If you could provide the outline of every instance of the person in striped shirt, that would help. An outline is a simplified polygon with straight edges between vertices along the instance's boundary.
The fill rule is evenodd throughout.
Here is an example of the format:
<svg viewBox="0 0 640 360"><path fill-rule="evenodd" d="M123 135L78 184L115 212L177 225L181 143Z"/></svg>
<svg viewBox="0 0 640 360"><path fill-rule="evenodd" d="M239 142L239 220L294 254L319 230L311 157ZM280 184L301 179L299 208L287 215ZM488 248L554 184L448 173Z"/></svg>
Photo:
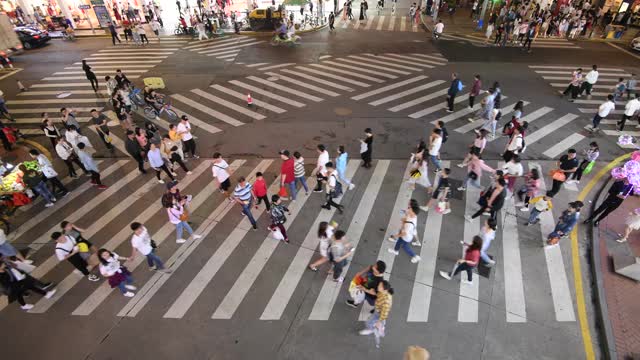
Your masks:
<svg viewBox="0 0 640 360"><path fill-rule="evenodd" d="M305 195L308 195L308 188L305 175L304 159L298 151L293 154L295 159L294 162L294 175L296 183L299 182L301 183L305 190Z"/></svg>
<svg viewBox="0 0 640 360"><path fill-rule="evenodd" d="M252 204L255 196L252 191L252 185L243 177L238 178L238 183L234 190L233 200L240 204L242 208L242 213L247 216L252 225L253 229L256 230L257 228L257 224L251 212Z"/></svg>
<svg viewBox="0 0 640 360"><path fill-rule="evenodd" d="M380 338L385 336L385 324L390 312L392 304L392 296L394 292L387 280L383 280L378 284L376 302L375 300L374 311L367 321L365 329L359 331L359 335L366 335L375 334L375 343L377 349L380 345Z"/></svg>

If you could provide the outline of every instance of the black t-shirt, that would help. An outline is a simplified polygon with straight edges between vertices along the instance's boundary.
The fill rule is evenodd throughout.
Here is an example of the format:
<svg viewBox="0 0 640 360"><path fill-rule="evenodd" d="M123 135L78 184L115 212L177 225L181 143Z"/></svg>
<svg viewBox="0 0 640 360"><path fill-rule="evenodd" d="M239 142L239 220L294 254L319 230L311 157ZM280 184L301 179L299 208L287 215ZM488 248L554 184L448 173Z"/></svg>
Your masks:
<svg viewBox="0 0 640 360"><path fill-rule="evenodd" d="M108 122L108 118L103 114L101 114L97 116L99 117L92 117L91 119L94 124L100 127L100 128L103 133L107 133L109 132L108 127L105 122Z"/></svg>
<svg viewBox="0 0 640 360"><path fill-rule="evenodd" d="M441 177L439 180L436 190L436 192L440 192L444 189L451 186L450 185L449 178L445 178Z"/></svg>
<svg viewBox="0 0 640 360"><path fill-rule="evenodd" d="M576 156L572 159L569 159L568 155L564 155L559 160L560 164L559 168L563 170L570 170L575 168L578 167L579 162Z"/></svg>
<svg viewBox="0 0 640 360"><path fill-rule="evenodd" d="M633 185L629 184L625 184L623 180L618 180L613 183L608 192L610 196L625 195L625 196L630 194L632 190L633 186Z"/></svg>

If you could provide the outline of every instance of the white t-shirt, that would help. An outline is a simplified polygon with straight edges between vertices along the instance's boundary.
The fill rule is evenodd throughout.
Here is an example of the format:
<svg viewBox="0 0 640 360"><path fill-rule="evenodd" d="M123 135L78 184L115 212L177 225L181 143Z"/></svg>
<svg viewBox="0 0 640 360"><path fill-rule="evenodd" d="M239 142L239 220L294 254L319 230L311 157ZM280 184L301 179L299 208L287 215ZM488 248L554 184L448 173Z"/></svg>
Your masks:
<svg viewBox="0 0 640 360"><path fill-rule="evenodd" d="M640 109L640 100L636 99L631 99L633 100L628 101L625 107L625 112L623 113L627 116L631 116Z"/></svg>
<svg viewBox="0 0 640 360"><path fill-rule="evenodd" d="M443 23L440 23L436 24L434 29L436 33L442 33L444 28L444 24Z"/></svg>
<svg viewBox="0 0 640 360"><path fill-rule="evenodd" d="M219 163L215 164L212 166L212 170L213 176L217 179L219 183L221 183L228 179L230 175L227 170L229 166L227 162L225 160L221 160Z"/></svg>
<svg viewBox="0 0 640 360"><path fill-rule="evenodd" d="M431 146L429 150L429 155L433 155L435 156L439 155L439 153L442 143L442 137L440 136L436 136L438 137L435 137L431 144Z"/></svg>
<svg viewBox="0 0 640 360"><path fill-rule="evenodd" d="M3 243L7 242L7 238L5 233L3 229L0 229L0 245L5 244Z"/></svg>
<svg viewBox="0 0 640 360"><path fill-rule="evenodd" d="M598 114L600 117L604 118L615 108L615 104L611 101L606 101L606 102L600 105L598 109Z"/></svg>
<svg viewBox="0 0 640 360"><path fill-rule="evenodd" d="M131 239L132 246L143 255L147 255L153 251L151 244L151 239L147 230L144 226L140 236L134 233Z"/></svg>
<svg viewBox="0 0 640 360"><path fill-rule="evenodd" d="M100 271L100 272L103 276L108 277L115 275L116 273L121 271L120 269L121 265L120 261L117 259L119 259L119 255L115 253L111 253L113 254L112 258L109 259L107 264L105 265L101 263L99 267Z"/></svg>
<svg viewBox="0 0 640 360"><path fill-rule="evenodd" d="M514 152L521 149L523 146L523 138L521 134L518 134L517 136L512 139L509 143L506 150Z"/></svg>
<svg viewBox="0 0 640 360"><path fill-rule="evenodd" d="M336 174L334 173L328 177L327 182L326 189L326 193L330 193L331 190L335 188L336 184Z"/></svg>
<svg viewBox="0 0 640 360"><path fill-rule="evenodd" d="M320 245L319 243L319 248L321 256L326 257L328 257L328 251L330 240L331 239L333 235L335 230L333 226L328 226L326 232L327 237L322 237L319 239Z"/></svg>
<svg viewBox="0 0 640 360"><path fill-rule="evenodd" d="M186 123L182 121L180 121L180 122L177 126L176 130L178 134L182 133L182 140L185 141L191 140L193 137L191 133L190 134L191 127L189 123L188 122Z"/></svg>
<svg viewBox="0 0 640 360"><path fill-rule="evenodd" d="M74 240L69 236L65 235L63 235L65 238L67 240L63 243L56 243L55 254L57 257L59 261L61 261L65 260L65 257L69 255L73 251L76 244Z"/></svg>
<svg viewBox="0 0 640 360"><path fill-rule="evenodd" d="M507 174L513 176L522 176L523 174L523 167L521 163L517 163L509 162L503 166L503 171Z"/></svg>
<svg viewBox="0 0 640 360"><path fill-rule="evenodd" d="M404 223L403 224L403 228L404 234L402 239L407 242L411 242L413 239L416 232L417 217L407 217Z"/></svg>
<svg viewBox="0 0 640 360"><path fill-rule="evenodd" d="M317 162L317 165L321 166L320 171L321 174L325 174L326 172L326 166L325 168L326 163L330 161L329 153L326 150L319 154Z"/></svg>

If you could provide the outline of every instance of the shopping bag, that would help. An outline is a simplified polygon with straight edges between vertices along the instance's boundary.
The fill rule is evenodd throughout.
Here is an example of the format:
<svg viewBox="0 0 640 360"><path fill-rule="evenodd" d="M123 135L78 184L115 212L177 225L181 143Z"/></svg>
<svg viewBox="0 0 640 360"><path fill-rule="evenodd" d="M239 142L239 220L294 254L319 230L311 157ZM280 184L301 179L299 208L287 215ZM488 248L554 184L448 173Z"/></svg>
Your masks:
<svg viewBox="0 0 640 360"><path fill-rule="evenodd" d="M595 162L596 161L591 161L585 168L583 171L583 175L585 175L589 174L592 170L594 166Z"/></svg>
<svg viewBox="0 0 640 360"><path fill-rule="evenodd" d="M278 195L282 198L288 197L287 196L287 190L285 186L281 186L279 190Z"/></svg>
<svg viewBox="0 0 640 360"><path fill-rule="evenodd" d="M13 263L17 269L25 273L30 274L36 267L36 266L19 261L16 261Z"/></svg>
<svg viewBox="0 0 640 360"><path fill-rule="evenodd" d="M272 228L272 237L277 240L281 241L284 240L284 236L283 235L277 226Z"/></svg>
<svg viewBox="0 0 640 360"><path fill-rule="evenodd" d="M566 176L564 172L558 169L554 169L556 170L551 170L549 174L552 178L554 180L560 181L563 182L566 180Z"/></svg>
<svg viewBox="0 0 640 360"><path fill-rule="evenodd" d="M350 282L349 291L350 297L351 297L355 304L359 304L363 302L365 297L365 293L362 289L358 288L358 284L356 283L355 278Z"/></svg>

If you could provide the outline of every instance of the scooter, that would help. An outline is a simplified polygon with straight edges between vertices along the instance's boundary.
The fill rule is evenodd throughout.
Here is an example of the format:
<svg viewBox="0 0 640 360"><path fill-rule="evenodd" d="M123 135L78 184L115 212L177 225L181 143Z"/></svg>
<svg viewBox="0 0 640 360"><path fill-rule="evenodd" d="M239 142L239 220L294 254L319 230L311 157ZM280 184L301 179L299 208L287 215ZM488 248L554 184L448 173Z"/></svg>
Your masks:
<svg viewBox="0 0 640 360"><path fill-rule="evenodd" d="M272 46L286 45L290 46L294 46L300 44L301 37L297 35L293 34L291 36L285 39L280 38L277 34L272 38L271 43Z"/></svg>

